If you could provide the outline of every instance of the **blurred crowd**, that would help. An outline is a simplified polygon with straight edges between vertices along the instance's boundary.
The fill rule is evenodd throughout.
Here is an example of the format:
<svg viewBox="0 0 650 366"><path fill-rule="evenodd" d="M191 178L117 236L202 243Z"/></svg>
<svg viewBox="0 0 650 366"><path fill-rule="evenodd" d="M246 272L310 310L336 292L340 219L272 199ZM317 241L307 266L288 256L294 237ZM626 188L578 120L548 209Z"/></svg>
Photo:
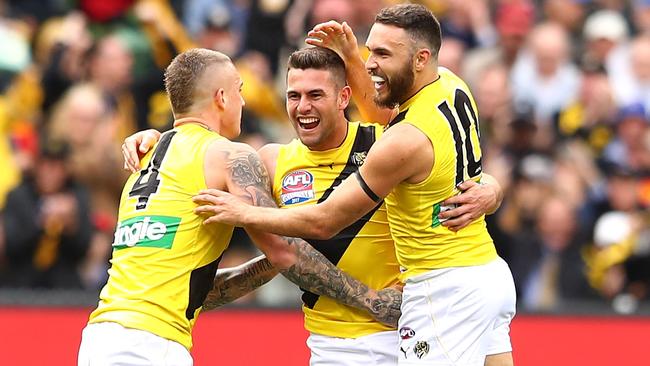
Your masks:
<svg viewBox="0 0 650 366"><path fill-rule="evenodd" d="M306 33L315 24L332 19L348 22L357 35L361 50L377 10L398 0L0 0L0 287L98 290L106 280L120 191L127 174L123 170L119 147L125 136L144 128L169 129L173 117L163 89L163 70L176 54L193 47L213 48L231 56L243 76L245 105L242 140L258 148L268 142L286 142L294 136L284 110L285 57L303 44ZM498 178L506 194L501 208L487 220L500 255L506 259L514 273L520 308L532 311L572 311L565 306L578 299L610 303L617 312L633 313L639 303L650 302L650 0L422 0L441 20L444 40L438 61L467 80L478 104L482 134L484 170ZM241 301L257 304L294 304L300 299L295 290L282 282ZM244 232L237 231L221 265L236 265L256 254ZM351 119L359 118L353 107L347 112Z"/></svg>

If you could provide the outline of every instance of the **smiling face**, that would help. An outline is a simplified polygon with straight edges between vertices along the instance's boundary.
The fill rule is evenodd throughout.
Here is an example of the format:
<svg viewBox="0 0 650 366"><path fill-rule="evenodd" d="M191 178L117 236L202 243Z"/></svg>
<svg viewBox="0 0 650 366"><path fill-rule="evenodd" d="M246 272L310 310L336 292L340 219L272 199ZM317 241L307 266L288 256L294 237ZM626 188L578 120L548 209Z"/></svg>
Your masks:
<svg viewBox="0 0 650 366"><path fill-rule="evenodd" d="M343 142L347 133L347 122L344 116L344 110L348 105L351 93L349 87L337 85L331 71L311 68L304 69L290 68L287 77L287 97L286 106L288 115L297 134L302 143L313 150L325 150L337 147Z"/></svg>
<svg viewBox="0 0 650 366"><path fill-rule="evenodd" d="M415 79L414 62L415 55L413 42L408 36L407 32L403 29L395 26L376 23L372 26L366 45L370 52L366 65L366 68L370 74L376 90L375 102L380 106L392 108L404 101L412 94Z"/></svg>

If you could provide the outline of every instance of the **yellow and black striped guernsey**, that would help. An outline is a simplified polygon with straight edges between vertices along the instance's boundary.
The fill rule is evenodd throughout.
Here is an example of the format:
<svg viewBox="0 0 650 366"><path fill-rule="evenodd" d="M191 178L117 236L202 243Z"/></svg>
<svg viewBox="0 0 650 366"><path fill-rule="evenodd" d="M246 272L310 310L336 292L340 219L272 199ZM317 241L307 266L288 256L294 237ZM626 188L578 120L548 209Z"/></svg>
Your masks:
<svg viewBox="0 0 650 366"><path fill-rule="evenodd" d="M456 233L441 225L437 217L444 200L458 193L457 185L468 179L481 180L481 151L479 136L478 116L475 103L465 83L450 71L439 67L439 79L423 88L416 94L400 106L400 112L390 124L405 123L413 125L428 137L432 144L434 152L434 162L429 176L417 184L399 183L386 198L389 221L399 263L404 268L403 279L422 274L434 269L485 264L496 258L497 254L492 240L487 230L484 215Z"/></svg>
<svg viewBox="0 0 650 366"><path fill-rule="evenodd" d="M358 169L363 163L370 147L381 134L384 128L380 125L351 122L348 126L348 132L345 140L340 147L325 151L312 151L296 139L280 148L273 183L273 194L278 205L283 208L312 204L324 201L343 180ZM396 259L393 242L390 236L385 206L382 201L376 208L359 220L346 228L330 240L315 240L304 238L340 269L375 289L381 289L396 283L398 279L399 269ZM341 304L327 297L322 297L306 291L303 296L306 329L312 333L341 338L355 338L374 333L392 329L374 320L368 313Z"/></svg>
<svg viewBox="0 0 650 366"><path fill-rule="evenodd" d="M158 143L144 158L142 163L146 168L129 178L122 193L119 211L119 222L116 230L108 282L102 290L98 307L90 316L89 323L116 322L128 328L140 329L180 343L189 349L192 345L191 332L204 300L212 285L219 261L230 240L233 228L227 225L202 225L203 219L193 212L196 205L190 198L205 187L204 160L206 149L214 141L223 137L196 124L186 124L164 133Z"/></svg>

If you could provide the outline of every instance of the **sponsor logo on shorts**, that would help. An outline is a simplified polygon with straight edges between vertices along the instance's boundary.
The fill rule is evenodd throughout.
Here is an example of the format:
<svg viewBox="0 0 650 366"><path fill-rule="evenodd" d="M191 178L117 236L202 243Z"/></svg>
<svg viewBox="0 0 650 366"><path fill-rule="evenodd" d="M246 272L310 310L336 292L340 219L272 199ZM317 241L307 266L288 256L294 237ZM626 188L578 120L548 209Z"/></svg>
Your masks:
<svg viewBox="0 0 650 366"><path fill-rule="evenodd" d="M411 347L407 347L406 350L404 347L400 347L400 351L404 354L404 358L407 359L408 357L407 358L407 353L410 348Z"/></svg>
<svg viewBox="0 0 650 366"><path fill-rule="evenodd" d="M282 181L281 194L281 200L284 205L288 205L300 203L313 199L315 195L313 187L314 179L313 175L308 170L296 170L285 175Z"/></svg>
<svg viewBox="0 0 650 366"><path fill-rule="evenodd" d="M401 327L399 331L400 338L403 340L409 339L415 336L415 334L416 334L414 330L408 327Z"/></svg>
<svg viewBox="0 0 650 366"><path fill-rule="evenodd" d="M427 355L430 349L429 343L425 341L419 341L415 344L414 348L414 352L416 356L420 359L421 359L426 355Z"/></svg>
<svg viewBox="0 0 650 366"><path fill-rule="evenodd" d="M181 218L168 216L138 216L123 221L119 223L114 235L113 248L120 249L137 246L142 247L152 247L166 249L170 249L177 231L180 224Z"/></svg>

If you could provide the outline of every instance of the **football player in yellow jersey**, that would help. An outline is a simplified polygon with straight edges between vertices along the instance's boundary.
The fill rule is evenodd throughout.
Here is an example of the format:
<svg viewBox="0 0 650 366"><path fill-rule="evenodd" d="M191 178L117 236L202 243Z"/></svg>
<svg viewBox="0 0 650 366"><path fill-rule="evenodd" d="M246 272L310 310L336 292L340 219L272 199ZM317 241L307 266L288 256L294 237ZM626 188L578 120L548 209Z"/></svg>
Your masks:
<svg viewBox="0 0 650 366"><path fill-rule="evenodd" d="M99 303L83 332L78 361L79 365L101 364L106 365L192 365L189 351L192 345L191 332L207 294L211 289L219 261L229 242L233 229L231 225L202 226L202 218L194 214L195 205L191 198L199 189L214 188L231 192L250 204L275 206L269 190L269 178L260 157L250 146L229 141L240 133L241 112L244 102L240 94L242 84L237 71L229 58L219 52L203 49L194 49L176 56L165 72L165 85L175 117L174 128L162 135L160 141L143 159L144 169L127 180L122 194L108 282L102 290ZM319 295L330 296L348 305L368 312L378 320L394 325L399 312L400 293L394 289L374 290L342 272L305 241L248 230L249 234L269 259L253 262L255 271L272 277L278 271L300 286Z"/></svg>
<svg viewBox="0 0 650 366"><path fill-rule="evenodd" d="M273 195L279 207L291 207L323 201L343 179L357 170L371 146L384 130L382 125L347 121L344 115L350 96L350 87L346 85L345 66L342 59L334 52L323 48L307 48L293 53L289 58L287 78L287 111L299 139L285 145L270 144L260 149L259 153L272 179ZM395 328L384 325L364 313L326 297L321 297L306 291L303 296L306 328L311 334L307 342L311 350L311 365L396 365L398 357L397 348L399 338ZM346 228L331 240L305 239L341 269L373 288L384 288L398 281L399 270L383 204L379 204L370 213ZM203 310L214 308L231 301L256 288L267 280L269 276L255 273L250 268L258 259L234 269L219 270L214 286L204 302ZM135 162L138 158L136 148L144 138L144 150L158 137L155 131L146 131L126 140L126 155ZM485 199L480 208L491 209L498 205L497 194L489 188L483 191L477 186L472 192L478 191L478 197Z"/></svg>
<svg viewBox="0 0 650 366"><path fill-rule="evenodd" d="M449 198L458 193L458 185L467 179L480 180L482 176L478 121L475 103L465 83L448 70L438 67L437 57L441 41L440 26L433 14L422 5L402 4L382 9L377 16L366 43L371 54L365 64L375 88L375 104L388 109L398 107L398 113L391 119L390 127L372 147L359 171L346 180L323 202L318 205L281 210L241 205L235 196L209 189L199 196L210 204L198 208L197 212L214 215L205 222L223 222L284 234L305 237L328 238L370 211L381 199L385 198L391 233L395 242L397 258L403 271L401 278L405 281L400 328L399 365L513 365L508 327L515 313L515 291L511 273L506 263L498 257L482 216L455 232L442 225L439 216ZM357 71L351 61L348 74Z"/></svg>

